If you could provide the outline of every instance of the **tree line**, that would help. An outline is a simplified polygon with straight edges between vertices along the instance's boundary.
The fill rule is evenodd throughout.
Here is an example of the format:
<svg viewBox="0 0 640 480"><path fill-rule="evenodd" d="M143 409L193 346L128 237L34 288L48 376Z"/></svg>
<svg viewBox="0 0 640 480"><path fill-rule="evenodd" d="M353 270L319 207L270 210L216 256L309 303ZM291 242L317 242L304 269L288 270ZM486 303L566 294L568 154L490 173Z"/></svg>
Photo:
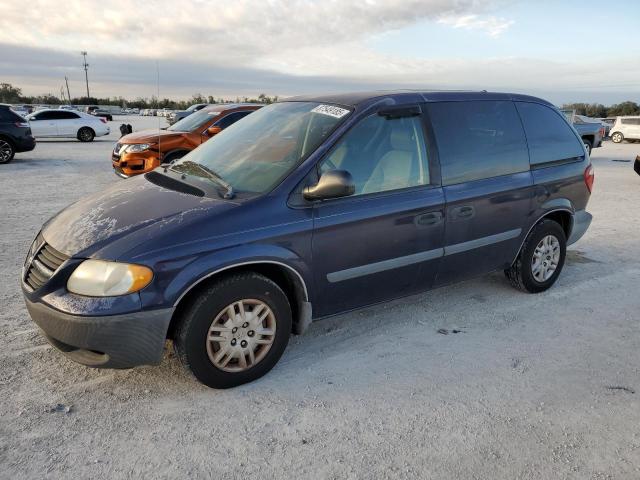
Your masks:
<svg viewBox="0 0 640 480"><path fill-rule="evenodd" d="M108 105L119 106L123 108L153 108L184 109L193 104L202 103L234 103L245 102L269 104L278 100L277 96L272 97L261 93L257 98L239 97L232 99L217 97L211 95L205 96L199 93L193 95L190 99L178 101L167 98L161 99L155 96L148 98L139 97L133 100L127 99L121 96L104 98L90 97L77 97L71 99L71 105ZM608 106L598 103L572 103L562 105L563 109L575 110L577 114L598 118L631 115L640 115L640 104L630 101L626 101L621 103ZM0 83L0 103L20 104L18 103L31 104L58 105L69 104L69 100L52 94L46 94L34 96L23 95L21 89L8 83Z"/></svg>
<svg viewBox="0 0 640 480"><path fill-rule="evenodd" d="M195 94L189 100L174 100L167 98L161 99L155 96L148 98L139 97L133 100L127 99L121 96L101 98L97 97L77 97L69 99L51 94L46 94L33 96L23 95L21 89L8 83L0 83L0 103L42 105L106 105L119 106L123 108L138 108L142 109L149 108L185 109L192 104L203 103L236 103L245 102L269 104L278 100L278 96L269 96L262 93L256 98L251 98L246 96L233 99Z"/></svg>
<svg viewBox="0 0 640 480"><path fill-rule="evenodd" d="M640 106L638 103L630 101L626 101L621 103L608 106L598 103L575 103L565 104L561 107L564 109L575 110L576 114L583 115L588 117L601 118L632 115L640 115Z"/></svg>

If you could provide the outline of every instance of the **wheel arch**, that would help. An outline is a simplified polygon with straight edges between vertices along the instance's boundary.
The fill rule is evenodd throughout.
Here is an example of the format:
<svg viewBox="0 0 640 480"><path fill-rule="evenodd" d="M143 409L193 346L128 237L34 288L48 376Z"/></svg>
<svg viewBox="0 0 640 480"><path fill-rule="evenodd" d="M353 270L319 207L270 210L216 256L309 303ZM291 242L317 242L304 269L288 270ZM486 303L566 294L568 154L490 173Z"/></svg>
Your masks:
<svg viewBox="0 0 640 480"><path fill-rule="evenodd" d="M185 289L174 303L174 312L167 333L167 338L172 338L179 321L182 312L189 304L190 300L196 297L209 285L228 275L243 272L253 272L263 275L273 281L283 290L289 301L292 310L293 326L293 333L302 334L311 321L311 307L306 283L300 272L288 264L272 260L257 260L232 264L218 269L199 278Z"/></svg>
<svg viewBox="0 0 640 480"><path fill-rule="evenodd" d="M535 226L542 220L549 219L554 221L560 224L564 231L567 239L570 237L573 226L573 220L574 210L572 206L558 206L542 213L531 225L522 238L521 243L511 264L513 264L518 257L526 239Z"/></svg>
<svg viewBox="0 0 640 480"><path fill-rule="evenodd" d="M76 135L78 138L80 134L80 131L84 129L88 129L92 131L95 137L96 133L96 130L92 127L88 125L83 125L77 130Z"/></svg>
<svg viewBox="0 0 640 480"><path fill-rule="evenodd" d="M2 133L0 133L0 139L9 143L14 149L17 147L15 141L9 136Z"/></svg>

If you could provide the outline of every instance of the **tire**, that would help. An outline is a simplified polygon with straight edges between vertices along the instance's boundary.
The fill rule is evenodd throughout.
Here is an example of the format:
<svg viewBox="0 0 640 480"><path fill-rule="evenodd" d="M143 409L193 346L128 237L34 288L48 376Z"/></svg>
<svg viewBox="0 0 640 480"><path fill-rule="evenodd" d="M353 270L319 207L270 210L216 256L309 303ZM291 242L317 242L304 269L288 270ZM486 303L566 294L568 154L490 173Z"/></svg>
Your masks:
<svg viewBox="0 0 640 480"><path fill-rule="evenodd" d="M566 235L561 225L552 220L544 219L537 223L528 235L515 261L509 269L505 270L505 274L515 288L528 293L539 293L548 289L555 283L562 270L566 255ZM542 251L544 253L547 246L542 242L549 237L553 237L557 243L558 255L555 262L555 268L548 277L541 275L539 270L534 269L534 253ZM537 264L548 272L548 267L542 267L542 263L549 266L549 257L553 260L555 253L542 255ZM542 244L542 250L538 250Z"/></svg>
<svg viewBox="0 0 640 480"><path fill-rule="evenodd" d="M93 141L95 137L95 133L91 128L87 127L83 127L81 128L80 128L77 134L77 138L82 142L89 142Z"/></svg>
<svg viewBox="0 0 640 480"><path fill-rule="evenodd" d="M583 143L587 152L588 156L592 155L591 154L592 148L592 141L587 139L583 139Z"/></svg>
<svg viewBox="0 0 640 480"><path fill-rule="evenodd" d="M256 273L238 273L226 277L207 287L184 309L174 335L175 350L180 361L198 380L209 387L222 389L234 387L260 378L271 370L281 357L287 345L292 325L291 309L286 296L279 286L269 279ZM254 310L259 310L258 320L250 316ZM240 317L240 303L248 316ZM229 313L229 309L233 309L235 321ZM257 330L273 333L264 335ZM209 341L218 337L221 341Z"/></svg>
<svg viewBox="0 0 640 480"><path fill-rule="evenodd" d="M15 148L11 142L3 138L0 138L0 164L4 164L8 163L12 161L15 155Z"/></svg>
<svg viewBox="0 0 640 480"><path fill-rule="evenodd" d="M178 151L180 152L173 152L166 156L166 158L163 158L163 162L162 163L170 164L176 161L181 158L189 152L182 151Z"/></svg>
<svg viewBox="0 0 640 480"><path fill-rule="evenodd" d="M624 137L622 133L620 132L614 132L611 136L611 138L612 142L617 143L621 143L624 139Z"/></svg>

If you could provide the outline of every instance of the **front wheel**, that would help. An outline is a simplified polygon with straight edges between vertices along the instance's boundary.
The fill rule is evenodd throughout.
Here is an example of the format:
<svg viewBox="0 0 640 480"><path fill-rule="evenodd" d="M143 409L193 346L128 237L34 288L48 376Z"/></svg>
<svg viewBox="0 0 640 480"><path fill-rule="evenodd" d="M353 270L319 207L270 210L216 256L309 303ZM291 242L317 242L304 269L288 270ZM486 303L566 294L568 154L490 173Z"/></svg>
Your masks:
<svg viewBox="0 0 640 480"><path fill-rule="evenodd" d="M269 279L256 273L243 273L229 276L211 285L192 301L182 314L174 338L177 356L199 381L212 388L231 388L258 379L270 371L281 357L287 345L292 325L291 309L286 296L280 287Z"/></svg>
<svg viewBox="0 0 640 480"><path fill-rule="evenodd" d="M614 143L620 143L622 142L624 138L623 134L619 132L616 132L612 134L611 139Z"/></svg>
<svg viewBox="0 0 640 480"><path fill-rule="evenodd" d="M566 253L566 236L564 230L556 221L545 219L537 224L528 235L514 263L504 273L514 287L529 293L538 293L546 290L554 284L560 274L564 264Z"/></svg>

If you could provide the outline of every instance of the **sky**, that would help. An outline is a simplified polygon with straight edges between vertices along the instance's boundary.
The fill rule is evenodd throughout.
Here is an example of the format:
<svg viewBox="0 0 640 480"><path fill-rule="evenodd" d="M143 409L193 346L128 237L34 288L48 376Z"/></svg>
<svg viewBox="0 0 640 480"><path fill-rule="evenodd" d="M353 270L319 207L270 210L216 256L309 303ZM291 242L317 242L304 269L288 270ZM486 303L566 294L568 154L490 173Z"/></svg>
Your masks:
<svg viewBox="0 0 640 480"><path fill-rule="evenodd" d="M557 104L581 101L610 104L626 100L640 101L640 0L621 0L613 4L601 1L417 0L232 0L154 0L134 3L129 0L29 1L29 8L14 0L0 0L0 80L22 88L25 94L58 93L67 75L72 96L85 95L81 50L88 52L90 90L93 96L151 97L188 98L197 93L229 98L266 94L284 97L299 94L404 88L419 89L461 89L507 91L539 95Z"/></svg>

